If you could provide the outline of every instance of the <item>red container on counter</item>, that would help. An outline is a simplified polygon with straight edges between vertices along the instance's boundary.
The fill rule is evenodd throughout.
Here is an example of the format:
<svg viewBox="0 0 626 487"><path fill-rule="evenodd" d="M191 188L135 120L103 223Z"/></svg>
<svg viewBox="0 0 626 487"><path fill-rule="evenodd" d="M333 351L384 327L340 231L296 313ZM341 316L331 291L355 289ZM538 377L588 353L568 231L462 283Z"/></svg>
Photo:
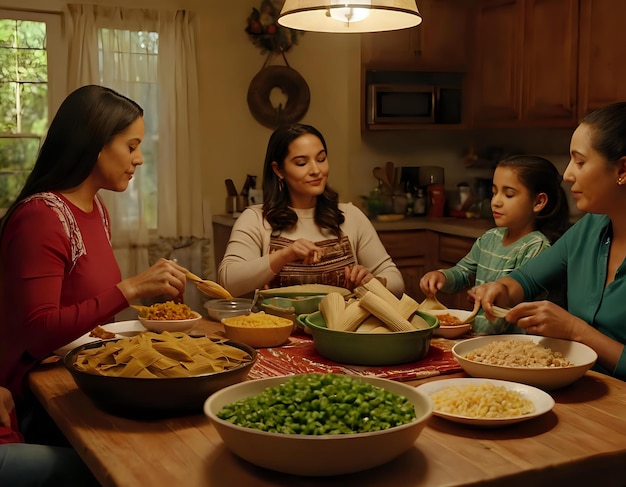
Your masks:
<svg viewBox="0 0 626 487"><path fill-rule="evenodd" d="M427 187L428 201L428 211L427 215L430 217L444 217L445 197L445 189L443 184L432 184Z"/></svg>

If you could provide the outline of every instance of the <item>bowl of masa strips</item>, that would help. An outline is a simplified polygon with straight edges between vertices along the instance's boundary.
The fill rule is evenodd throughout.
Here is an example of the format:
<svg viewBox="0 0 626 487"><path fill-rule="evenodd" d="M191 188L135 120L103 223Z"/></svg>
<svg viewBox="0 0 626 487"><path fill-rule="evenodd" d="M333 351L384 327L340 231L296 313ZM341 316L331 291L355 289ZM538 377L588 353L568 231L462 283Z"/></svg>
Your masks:
<svg viewBox="0 0 626 487"><path fill-rule="evenodd" d="M133 337L89 343L76 347L65 355L64 364L71 374L78 387L100 407L115 414L128 417L153 417L192 413L200 413L207 397L225 387L245 380L257 357L257 353L251 346L231 341L216 342L207 337L193 337L183 333L156 333L145 331Z"/></svg>
<svg viewBox="0 0 626 487"><path fill-rule="evenodd" d="M204 412L216 429L227 447L236 455L255 465L284 473L307 476L330 476L362 471L388 462L411 448L432 414L432 404L427 395L407 385L386 379L335 374L311 373L248 381L225 388L208 398L204 406Z"/></svg>

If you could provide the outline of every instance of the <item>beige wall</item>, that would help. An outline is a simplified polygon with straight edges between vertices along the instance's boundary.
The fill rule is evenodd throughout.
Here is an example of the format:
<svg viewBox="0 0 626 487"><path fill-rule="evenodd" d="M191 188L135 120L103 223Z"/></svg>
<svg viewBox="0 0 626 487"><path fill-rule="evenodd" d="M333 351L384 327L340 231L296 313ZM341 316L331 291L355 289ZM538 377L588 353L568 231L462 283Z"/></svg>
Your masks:
<svg viewBox="0 0 626 487"><path fill-rule="evenodd" d="M503 144L542 154L555 154L566 161L570 131L492 131L488 133L452 131L425 131L360 134L360 38L358 34L323 34L310 32L301 36L298 43L287 54L287 60L307 81L311 94L310 109L302 121L318 127L327 139L331 169L331 185L340 192L342 200L359 202L359 195L366 195L375 184L371 169L388 161L404 166L439 165L446 169L446 185L450 190L460 181L489 175L488 171L465 169L462 163L462 154L472 143L480 147ZM271 131L255 121L249 111L246 100L249 83L266 59L251 42L245 32L246 20L253 7L260 7L260 0L232 0L228 1L204 0L126 0L123 5L135 7L186 8L197 12L199 24L198 62L199 66L203 173L199 174L210 197L213 213L223 213L225 196L224 178L232 178L239 189L248 174L257 174L260 184L266 143ZM61 12L66 2L58 0L3 0L0 6ZM101 0L93 3L116 4L119 0ZM274 58L273 64L282 64L281 58Z"/></svg>

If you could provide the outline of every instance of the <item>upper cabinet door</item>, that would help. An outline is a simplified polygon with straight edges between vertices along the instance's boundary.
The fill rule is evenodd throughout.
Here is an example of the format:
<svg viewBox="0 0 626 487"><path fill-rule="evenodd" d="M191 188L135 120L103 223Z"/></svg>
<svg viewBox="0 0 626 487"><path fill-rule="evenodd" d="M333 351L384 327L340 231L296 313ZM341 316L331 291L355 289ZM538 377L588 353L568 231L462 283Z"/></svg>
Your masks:
<svg viewBox="0 0 626 487"><path fill-rule="evenodd" d="M578 0L525 0L523 66L522 120L533 126L575 126L577 122L576 100L577 96L578 56Z"/></svg>
<svg viewBox="0 0 626 487"><path fill-rule="evenodd" d="M476 59L473 72L474 78L474 118L477 125L491 125L495 122L500 123L515 123L521 118L522 44L523 20L523 4L517 0L482 0L479 4L476 19Z"/></svg>
<svg viewBox="0 0 626 487"><path fill-rule="evenodd" d="M369 70L410 70L433 71L464 71L468 68L469 38L469 29L471 25L472 2L465 0L417 0L418 9L423 18L423 22L414 28L388 32L361 34L361 57L363 66Z"/></svg>
<svg viewBox="0 0 626 487"><path fill-rule="evenodd" d="M608 104L626 100L626 63L624 59L624 53L626 46L626 40L624 33L626 22L626 0L580 0L579 92L578 116L580 118L594 110Z"/></svg>
<svg viewBox="0 0 626 487"><path fill-rule="evenodd" d="M578 0L481 0L478 7L476 28L477 44L476 54L474 122L476 126L495 127L573 126L576 122Z"/></svg>

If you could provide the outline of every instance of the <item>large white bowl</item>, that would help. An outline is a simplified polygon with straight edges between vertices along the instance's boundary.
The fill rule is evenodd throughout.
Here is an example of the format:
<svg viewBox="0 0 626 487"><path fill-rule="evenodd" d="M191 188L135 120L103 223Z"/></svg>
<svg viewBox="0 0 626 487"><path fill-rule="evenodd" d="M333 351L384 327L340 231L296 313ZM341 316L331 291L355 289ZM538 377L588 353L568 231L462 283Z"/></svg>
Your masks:
<svg viewBox="0 0 626 487"><path fill-rule="evenodd" d="M172 332L189 332L192 328L198 324L202 317L200 313L193 311L194 318L175 320L153 320L140 317L138 319L143 326L150 331L161 333L165 331Z"/></svg>
<svg viewBox="0 0 626 487"><path fill-rule="evenodd" d="M234 425L217 417L217 413L226 405L245 398L256 395L268 388L276 386L289 380L293 375L244 382L220 390L208 398L204 406L204 412L213 424L227 447L235 454L253 464L269 469L290 474L310 476L325 476L345 474L364 470L386 463L411 448L432 414L432 404L430 398L424 393L404 384L385 379L364 377L358 379L400 395L406 396L415 407L416 419L410 423L386 430L368 433L333 435L306 435L270 433Z"/></svg>
<svg viewBox="0 0 626 487"><path fill-rule="evenodd" d="M546 390L551 390L567 386L582 377L594 364L597 359L596 351L587 346L578 342L540 336L514 334L512 335L502 335L484 336L462 341L453 346L452 353L466 373L474 377L480 377L518 382L534 386ZM474 350L494 341L507 341L509 340L530 340L555 352L559 352L574 365L569 367L516 367L486 364L469 360L464 356Z"/></svg>

